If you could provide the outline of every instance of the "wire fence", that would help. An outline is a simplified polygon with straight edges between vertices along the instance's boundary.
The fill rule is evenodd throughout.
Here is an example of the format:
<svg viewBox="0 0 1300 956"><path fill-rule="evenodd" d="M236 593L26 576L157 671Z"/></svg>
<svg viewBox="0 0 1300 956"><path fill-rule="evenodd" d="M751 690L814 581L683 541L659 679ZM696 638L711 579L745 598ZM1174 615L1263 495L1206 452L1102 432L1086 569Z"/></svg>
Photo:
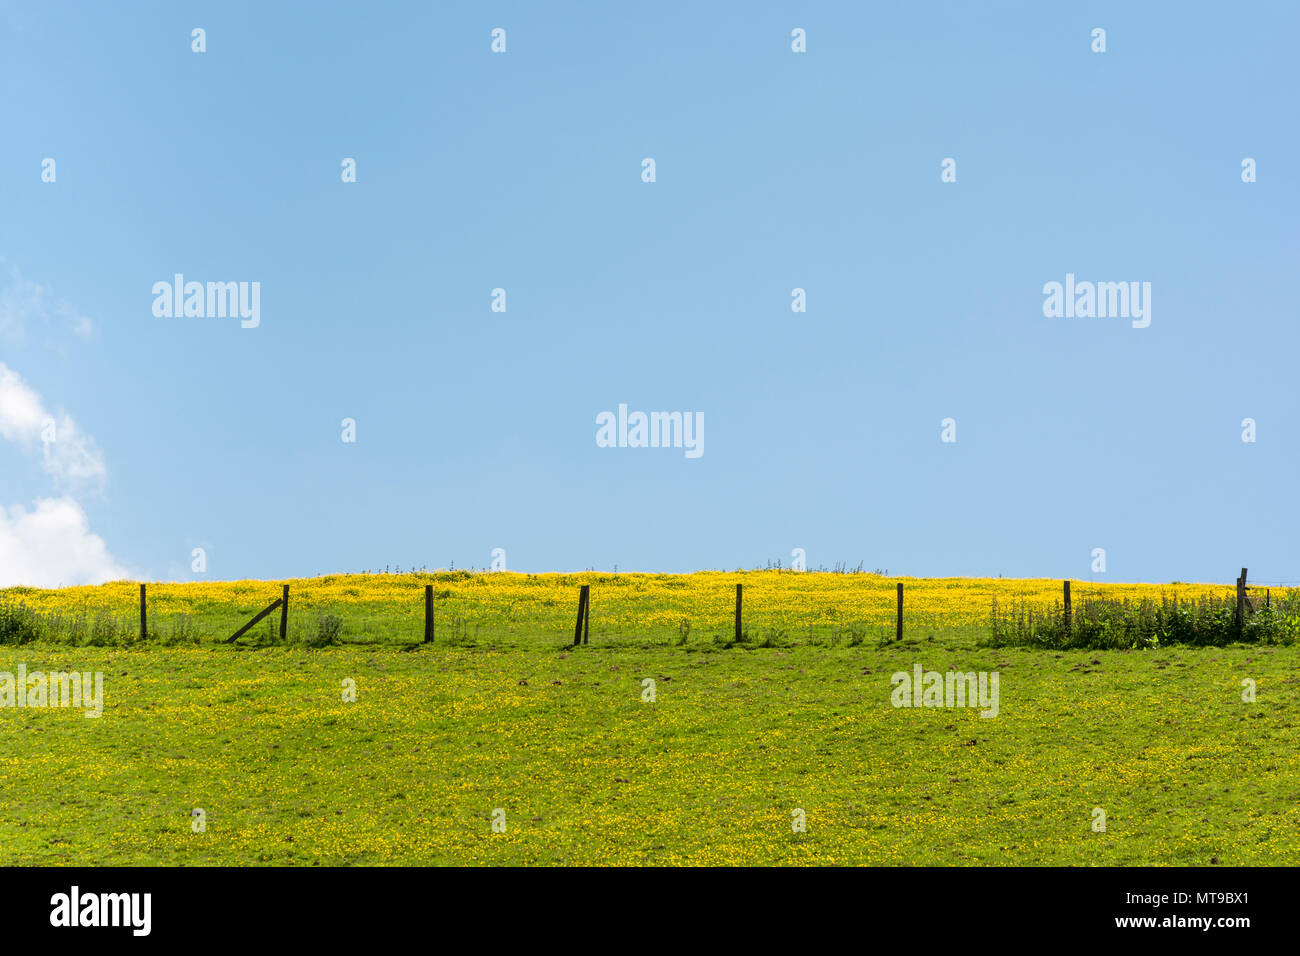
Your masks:
<svg viewBox="0 0 1300 956"><path fill-rule="evenodd" d="M564 645L584 636L590 645L723 645L864 644L959 634L976 638L989 633L992 615L1020 606L1042 614L1063 613L1068 599L1076 608L1091 600L1156 602L1233 596L1234 584L1122 584L1044 579L889 578L876 574L760 571L674 575L588 573L529 575L506 572L451 572L322 577L281 582L258 581L140 585L123 581L98 587L49 590L18 588L0 592L0 644L41 640L70 644L234 644L238 646L431 643L470 646Z"/></svg>

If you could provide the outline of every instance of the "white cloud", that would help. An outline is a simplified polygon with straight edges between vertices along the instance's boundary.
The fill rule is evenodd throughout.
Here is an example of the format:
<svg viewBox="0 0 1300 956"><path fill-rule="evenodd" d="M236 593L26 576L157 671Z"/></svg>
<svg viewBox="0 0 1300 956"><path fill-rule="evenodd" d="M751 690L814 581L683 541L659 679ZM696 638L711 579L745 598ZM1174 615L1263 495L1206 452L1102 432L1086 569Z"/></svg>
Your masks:
<svg viewBox="0 0 1300 956"><path fill-rule="evenodd" d="M89 337L93 332L93 322L64 300L52 298L45 287L24 278L18 267L10 266L9 271L9 282L0 288L0 337L17 340L22 338L28 326L37 322L48 323L52 316L69 323L76 334Z"/></svg>
<svg viewBox="0 0 1300 956"><path fill-rule="evenodd" d="M18 504L7 508L0 503L0 587L19 585L46 587L80 584L96 584L128 577L128 572L112 557L103 539L91 532L84 508L66 493L62 497L38 499L30 510ZM39 451L42 466L58 486L99 486L106 478L104 459L93 439L80 430L68 414L52 415L38 393L28 386L18 374L0 362L0 437L35 455Z"/></svg>
<svg viewBox="0 0 1300 956"><path fill-rule="evenodd" d="M127 578L129 574L110 554L104 541L90 531L87 515L75 500L64 497L59 499L39 499L31 512L18 505L8 509L0 507L0 587L20 585L39 587L54 587L81 584L96 584Z"/></svg>
<svg viewBox="0 0 1300 956"><path fill-rule="evenodd" d="M27 449L41 448L43 466L60 486L81 485L87 483L102 483L106 476L106 468L101 452L92 438L81 431L71 417L64 412L55 417L45 406L39 394L29 387L18 374L0 362L0 437Z"/></svg>
<svg viewBox="0 0 1300 956"><path fill-rule="evenodd" d="M70 304L61 300L57 305L55 310L57 315L69 322L74 333L82 337L88 338L93 335L94 329L93 321L79 312Z"/></svg>
<svg viewBox="0 0 1300 956"><path fill-rule="evenodd" d="M0 333L15 338L20 337L29 321L36 317L43 317L47 314L44 289L39 285L24 279L16 267L10 267L10 283L0 289Z"/></svg>

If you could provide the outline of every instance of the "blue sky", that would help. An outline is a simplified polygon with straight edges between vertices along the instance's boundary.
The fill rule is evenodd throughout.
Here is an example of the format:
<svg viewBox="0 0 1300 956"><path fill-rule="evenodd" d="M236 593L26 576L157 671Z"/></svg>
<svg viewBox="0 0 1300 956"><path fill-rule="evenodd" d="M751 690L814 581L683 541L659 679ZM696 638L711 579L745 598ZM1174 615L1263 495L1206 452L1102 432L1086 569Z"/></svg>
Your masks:
<svg viewBox="0 0 1300 956"><path fill-rule="evenodd" d="M11 396L70 426L87 469L69 466L12 413L0 452L0 584L89 581L116 572L152 579L279 577L390 567L484 567L501 547L512 571L749 568L805 550L810 567L841 562L909 574L1231 581L1243 564L1257 580L1300 580L1297 253L1296 4L1281 3L1195 4L370 4L338 11L263 3L0 4L0 354ZM156 318L151 287L178 272L188 280L260 282L260 326L245 330L232 318ZM692 461L678 448L598 448L595 418L618 407L702 413L705 453ZM1151 320L1044 317L1044 283L1083 280L1151 283ZM791 312L792 288L806 289L807 312ZM193 548L206 549L207 573L191 572ZM1256 159L1258 182L1242 183L1243 158ZM807 53L791 52L792 29L806 30ZM206 53L191 52L192 28L206 30ZM341 182L343 158L356 159L357 182ZM939 181L946 157L957 161L957 182ZM941 442L942 419L955 419L957 442ZM492 289L506 289L507 311L491 311ZM1091 52L1093 28L1106 29L1106 52ZM506 30L506 53L489 50L496 27ZM44 158L56 160L56 182L41 182ZM643 158L656 160L656 182L642 182ZM342 441L342 419L356 420L356 442Z"/></svg>

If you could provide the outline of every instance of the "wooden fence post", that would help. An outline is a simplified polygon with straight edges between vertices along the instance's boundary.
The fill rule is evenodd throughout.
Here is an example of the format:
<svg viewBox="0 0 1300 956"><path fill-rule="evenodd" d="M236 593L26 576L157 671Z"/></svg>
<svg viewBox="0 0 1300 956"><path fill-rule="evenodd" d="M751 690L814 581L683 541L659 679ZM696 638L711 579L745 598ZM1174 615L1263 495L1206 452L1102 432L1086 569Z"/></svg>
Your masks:
<svg viewBox="0 0 1300 956"><path fill-rule="evenodd" d="M142 582L140 585L140 640L144 642L147 638L147 616L146 593L146 585Z"/></svg>
<svg viewBox="0 0 1300 956"><path fill-rule="evenodd" d="M425 585L425 614L424 643L431 643L434 639L434 619L433 588L431 584Z"/></svg>
<svg viewBox="0 0 1300 956"><path fill-rule="evenodd" d="M901 640L903 636L903 582L897 583L897 607L896 630L896 640Z"/></svg>
<svg viewBox="0 0 1300 956"><path fill-rule="evenodd" d="M1071 629L1072 625L1072 614L1071 595L1070 580L1064 580L1064 616L1065 628L1068 633Z"/></svg>
<svg viewBox="0 0 1300 956"><path fill-rule="evenodd" d="M584 586L585 595L583 613L583 645L589 644L589 627L590 597L589 586Z"/></svg>
<svg viewBox="0 0 1300 956"><path fill-rule="evenodd" d="M743 585L737 582L736 589L735 614L735 642L742 642L742 623Z"/></svg>
<svg viewBox="0 0 1300 956"><path fill-rule="evenodd" d="M282 642L287 640L287 626L289 606L289 586L285 584L282 591L282 596L279 637Z"/></svg>
<svg viewBox="0 0 1300 956"><path fill-rule="evenodd" d="M1239 632L1244 626L1245 599L1247 572L1247 568L1241 568L1241 574L1236 583L1236 604L1235 623Z"/></svg>
<svg viewBox="0 0 1300 956"><path fill-rule="evenodd" d="M575 628L574 647L582 643L583 629L589 592L589 585L581 585L577 618Z"/></svg>

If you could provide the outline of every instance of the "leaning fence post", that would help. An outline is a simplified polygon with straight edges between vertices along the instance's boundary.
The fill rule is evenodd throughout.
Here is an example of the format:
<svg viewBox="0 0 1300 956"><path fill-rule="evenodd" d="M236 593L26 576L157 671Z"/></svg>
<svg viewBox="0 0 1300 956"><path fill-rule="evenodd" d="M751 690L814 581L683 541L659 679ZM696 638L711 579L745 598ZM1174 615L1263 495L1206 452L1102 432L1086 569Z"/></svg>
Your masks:
<svg viewBox="0 0 1300 956"><path fill-rule="evenodd" d="M140 585L140 640L144 642L147 638L147 615L146 592L146 585L142 582Z"/></svg>
<svg viewBox="0 0 1300 956"><path fill-rule="evenodd" d="M424 643L431 643L434 638L434 619L433 596L433 588L430 583L425 586L425 614Z"/></svg>
<svg viewBox="0 0 1300 956"><path fill-rule="evenodd" d="M1069 580L1064 580L1064 614L1065 628L1067 632L1071 630L1072 622L1071 589Z"/></svg>
<svg viewBox="0 0 1300 956"><path fill-rule="evenodd" d="M584 622L586 615L586 611L589 594L589 585L581 585L580 590L578 612L575 628L574 647L582 643Z"/></svg>
<svg viewBox="0 0 1300 956"><path fill-rule="evenodd" d="M289 586L285 584L282 591L282 598L279 637L282 642L287 639L287 626L289 606Z"/></svg>
<svg viewBox="0 0 1300 956"><path fill-rule="evenodd" d="M735 642L742 642L742 606L743 600L742 596L743 588L742 584L737 583L736 588L735 615Z"/></svg>
<svg viewBox="0 0 1300 956"><path fill-rule="evenodd" d="M585 595L583 613L583 645L589 644L589 625L590 597L589 586L584 586Z"/></svg>
<svg viewBox="0 0 1300 956"><path fill-rule="evenodd" d="M267 607L257 614L234 633L230 637L225 639L222 643L232 643L269 615L270 613L284 605L284 597L271 602Z"/></svg>
<svg viewBox="0 0 1300 956"><path fill-rule="evenodd" d="M897 583L897 607L896 630L896 640L901 640L903 636L903 582Z"/></svg>

